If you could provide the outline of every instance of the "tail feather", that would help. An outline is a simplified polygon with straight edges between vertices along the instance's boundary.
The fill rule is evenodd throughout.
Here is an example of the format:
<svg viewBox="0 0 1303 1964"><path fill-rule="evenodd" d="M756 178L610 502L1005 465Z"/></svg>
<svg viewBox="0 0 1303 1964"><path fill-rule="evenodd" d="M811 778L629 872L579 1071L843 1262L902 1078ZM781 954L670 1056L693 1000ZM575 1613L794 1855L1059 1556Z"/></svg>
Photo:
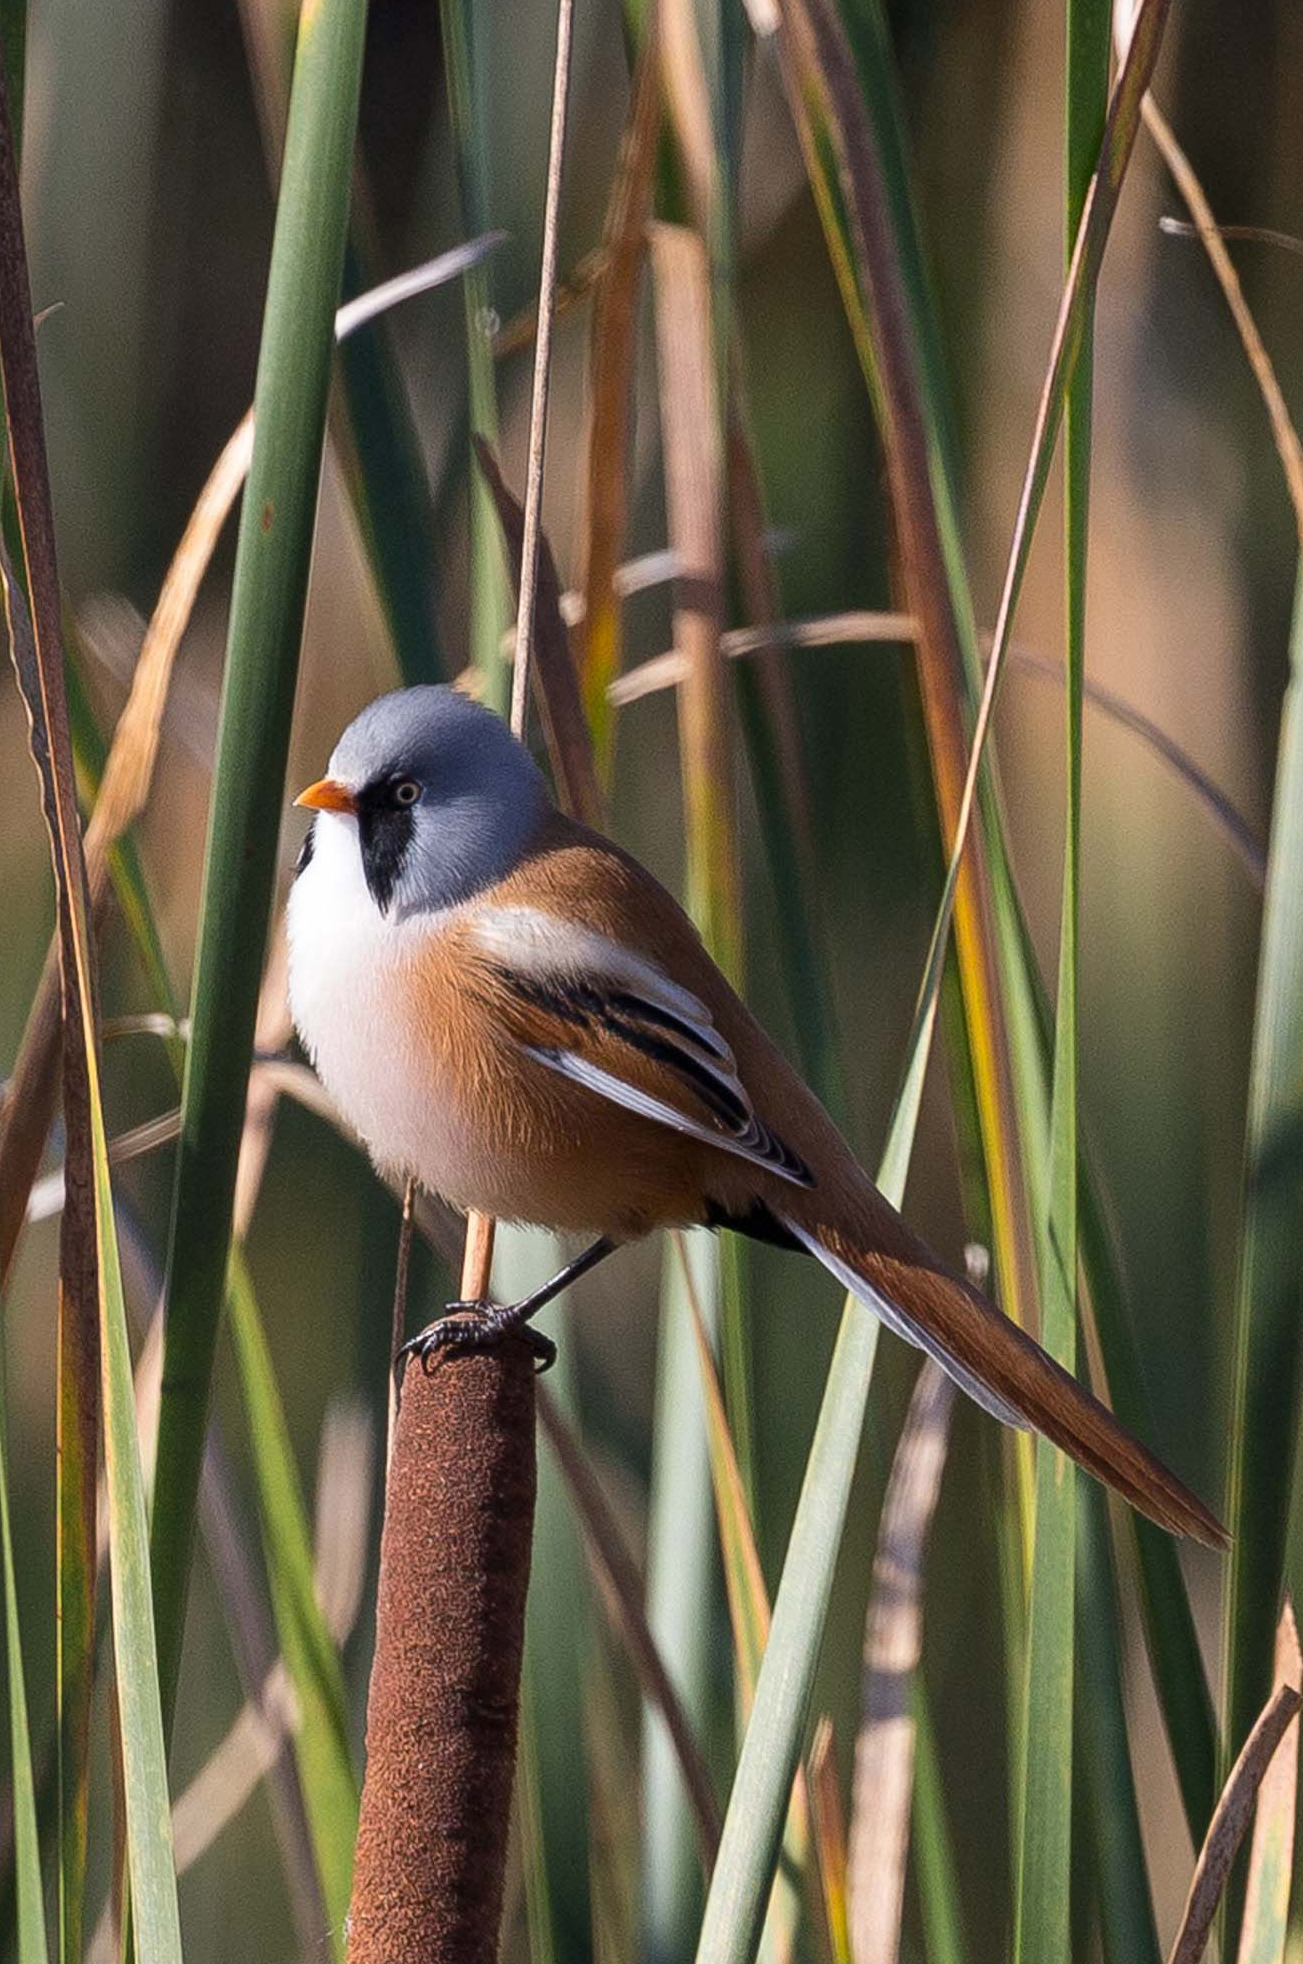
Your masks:
<svg viewBox="0 0 1303 1964"><path fill-rule="evenodd" d="M897 1232L883 1238L887 1247L853 1245L845 1234L806 1225L785 1212L781 1219L794 1237L892 1330L932 1356L976 1403L1008 1425L1038 1431L1158 1524L1220 1550L1228 1546L1228 1534L1216 1517L1089 1392L1010 1320L928 1254L881 1201Z"/></svg>

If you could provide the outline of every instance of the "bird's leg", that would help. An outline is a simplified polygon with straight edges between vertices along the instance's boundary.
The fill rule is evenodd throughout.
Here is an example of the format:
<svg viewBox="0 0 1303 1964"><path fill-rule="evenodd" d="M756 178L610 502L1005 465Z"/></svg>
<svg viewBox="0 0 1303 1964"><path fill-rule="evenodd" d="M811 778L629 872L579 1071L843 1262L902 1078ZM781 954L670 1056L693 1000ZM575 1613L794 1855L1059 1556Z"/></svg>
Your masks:
<svg viewBox="0 0 1303 1964"><path fill-rule="evenodd" d="M591 1270L615 1250L616 1243L604 1235L562 1268L551 1279L513 1305L500 1306L484 1301L455 1301L447 1304L445 1314L399 1348L394 1365L400 1380L408 1359L417 1356L427 1373L443 1352L478 1352L492 1348L509 1335L520 1334L529 1345L540 1371L546 1371L556 1359L556 1343L530 1326L530 1319L574 1281Z"/></svg>

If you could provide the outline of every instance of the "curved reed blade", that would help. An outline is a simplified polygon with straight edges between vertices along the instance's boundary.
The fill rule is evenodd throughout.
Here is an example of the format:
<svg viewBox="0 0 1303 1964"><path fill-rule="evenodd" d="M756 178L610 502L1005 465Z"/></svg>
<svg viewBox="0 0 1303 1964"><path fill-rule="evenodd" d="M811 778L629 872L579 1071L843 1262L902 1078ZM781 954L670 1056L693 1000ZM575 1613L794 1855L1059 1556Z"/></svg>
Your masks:
<svg viewBox="0 0 1303 1964"><path fill-rule="evenodd" d="M1169 1964L1199 1964L1236 1856L1272 1760L1291 1726L1296 1731L1301 1698L1297 1684L1283 1683L1275 1690L1251 1731L1226 1782L1196 1864L1178 1934L1169 1955Z"/></svg>

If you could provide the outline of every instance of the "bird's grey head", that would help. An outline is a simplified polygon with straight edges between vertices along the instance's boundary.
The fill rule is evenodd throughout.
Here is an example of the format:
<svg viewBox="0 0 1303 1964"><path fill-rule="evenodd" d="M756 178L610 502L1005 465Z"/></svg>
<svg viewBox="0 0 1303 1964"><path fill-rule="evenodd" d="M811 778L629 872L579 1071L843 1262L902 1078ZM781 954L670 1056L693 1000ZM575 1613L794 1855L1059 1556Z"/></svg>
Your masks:
<svg viewBox="0 0 1303 1964"><path fill-rule="evenodd" d="M331 757L327 776L296 800L324 815L318 822L354 827L367 887L380 912L395 919L458 904L510 872L550 807L544 778L525 748L494 713L448 687L429 685L395 691L370 703L343 732ZM313 834L308 833L299 869L312 858Z"/></svg>

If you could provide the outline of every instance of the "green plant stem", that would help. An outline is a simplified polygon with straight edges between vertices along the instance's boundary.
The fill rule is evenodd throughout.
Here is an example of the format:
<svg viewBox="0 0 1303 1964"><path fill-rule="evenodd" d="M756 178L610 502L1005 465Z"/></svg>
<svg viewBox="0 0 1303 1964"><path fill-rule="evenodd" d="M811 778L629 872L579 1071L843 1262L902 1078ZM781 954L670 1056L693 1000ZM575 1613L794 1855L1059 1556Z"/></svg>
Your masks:
<svg viewBox="0 0 1303 1964"><path fill-rule="evenodd" d="M1021 1779L1015 1903L1015 1957L1022 1964L1053 1964L1070 1946L1076 1476L1065 1455L1042 1438L1036 1444L1036 1493L1025 1696L1021 1720ZM1048 1225L1040 1240L1043 1346L1071 1372L1076 1356L1076 1292L1078 1268L1077 1007L1082 718L1092 391L1089 320L1082 327L1080 353L1064 393L1066 640L1066 808L1058 988L1050 1119ZM1105 122L1111 17L1107 0L1067 0L1065 263L1068 268Z"/></svg>
<svg viewBox="0 0 1303 1964"><path fill-rule="evenodd" d="M648 1621L698 1738L704 1735L714 1683L715 1616L719 1595L710 1474L700 1376L685 1277L673 1239L668 1237L663 1251L646 1583ZM689 1953L701 1911L701 1865L676 1758L664 1723L646 1702L643 1719L642 1784L644 1821L641 1919L643 1964L671 1964ZM683 1237L683 1259L691 1265L696 1299L713 1332L717 1321L718 1270L712 1238L696 1233Z"/></svg>
<svg viewBox="0 0 1303 1964"><path fill-rule="evenodd" d="M1094 1866L1091 1888L1097 1897L1103 1947L1108 1964L1161 1964L1128 1738L1115 1578L1107 1521L1108 1501L1097 1483L1077 1481L1078 1528L1076 1735L1084 1774Z"/></svg>
<svg viewBox="0 0 1303 1964"><path fill-rule="evenodd" d="M152 1543L164 1723L169 1731L176 1693L200 1468L215 1344L226 1284L235 1178L263 955L275 874L279 814L311 552L333 335L341 279L366 11L365 0L319 0L302 15L255 395L256 434L240 522L195 978L167 1283L167 1322Z"/></svg>

